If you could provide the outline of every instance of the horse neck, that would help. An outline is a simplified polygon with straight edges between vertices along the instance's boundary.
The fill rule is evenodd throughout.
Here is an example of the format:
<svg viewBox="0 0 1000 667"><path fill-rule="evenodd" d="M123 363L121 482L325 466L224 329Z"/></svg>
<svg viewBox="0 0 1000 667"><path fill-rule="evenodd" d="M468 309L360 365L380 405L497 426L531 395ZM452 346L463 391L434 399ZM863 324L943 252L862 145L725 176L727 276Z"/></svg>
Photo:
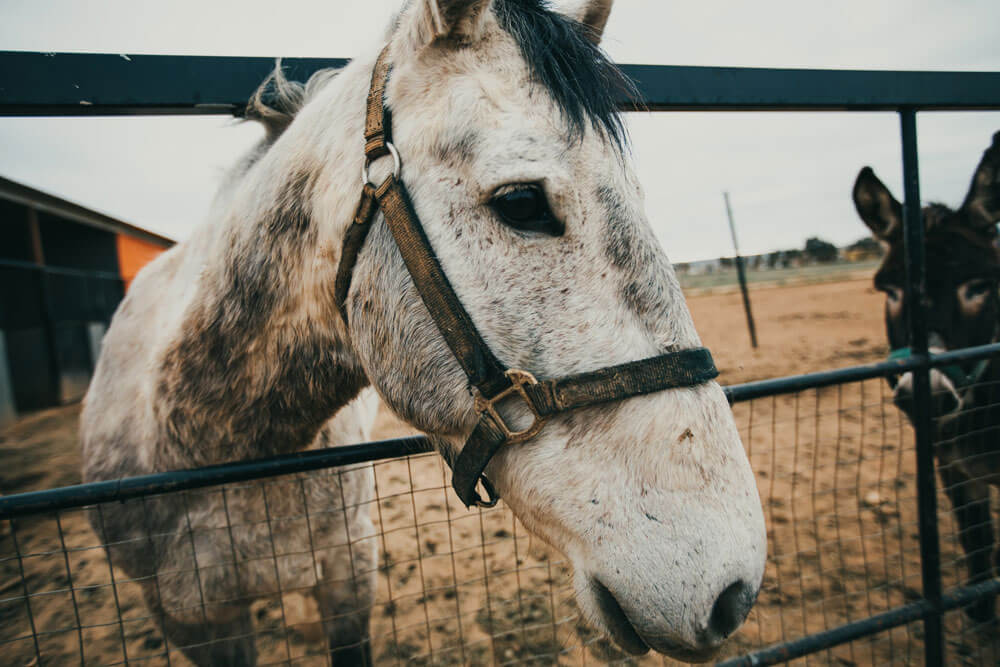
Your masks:
<svg viewBox="0 0 1000 667"><path fill-rule="evenodd" d="M333 284L343 236L361 190L356 183L362 160L359 150L368 73L362 66L337 76L313 104L307 104L282 137L217 199L218 213L214 223L189 241L187 263L198 266L196 285L180 320L180 327L161 357L154 409L166 441L158 467L186 466L272 455L307 448L324 422L368 384L333 301Z"/></svg>

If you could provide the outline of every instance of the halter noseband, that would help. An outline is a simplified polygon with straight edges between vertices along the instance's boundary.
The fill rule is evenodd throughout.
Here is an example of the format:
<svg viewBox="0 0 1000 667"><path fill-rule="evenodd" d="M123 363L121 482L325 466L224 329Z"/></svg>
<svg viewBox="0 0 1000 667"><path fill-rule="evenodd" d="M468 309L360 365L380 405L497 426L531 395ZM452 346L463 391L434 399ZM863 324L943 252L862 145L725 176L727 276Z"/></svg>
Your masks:
<svg viewBox="0 0 1000 667"><path fill-rule="evenodd" d="M497 359L476 328L450 284L422 228L402 181L400 156L390 141L391 122L383 101L389 68L386 46L376 61L367 102L362 196L345 237L335 282L335 299L346 324L346 302L353 270L378 208L382 212L412 280L437 327L475 390L474 408L480 418L452 465L454 490L466 506L495 506L499 496L483 474L490 460L504 444L522 443L539 434L549 417L563 412L674 388L694 386L714 379L718 374L709 351L704 348L689 349L557 379L539 380L525 370L509 369ZM533 416L532 424L521 431L511 426L501 416L496 405L507 399L520 398ZM388 154L394 158L394 172L376 187L368 178L369 163ZM485 501L475 489L480 480L489 498Z"/></svg>

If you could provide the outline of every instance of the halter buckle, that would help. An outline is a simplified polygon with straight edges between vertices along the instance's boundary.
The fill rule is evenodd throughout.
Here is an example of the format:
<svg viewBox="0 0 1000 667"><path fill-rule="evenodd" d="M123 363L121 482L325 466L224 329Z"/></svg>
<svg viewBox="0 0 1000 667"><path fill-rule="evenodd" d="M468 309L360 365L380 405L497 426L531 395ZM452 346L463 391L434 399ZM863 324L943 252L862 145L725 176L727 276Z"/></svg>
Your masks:
<svg viewBox="0 0 1000 667"><path fill-rule="evenodd" d="M508 443L515 444L529 440L539 433L548 419L540 413L523 387L538 385L537 379L529 372L517 369L510 369L505 372L505 376L511 381L511 385L491 398L487 398L477 393L475 400L475 409L478 414L488 413L503 432ZM527 406L533 416L533 423L528 427L522 430L513 430L503 419L496 408L496 404L515 394L519 395Z"/></svg>

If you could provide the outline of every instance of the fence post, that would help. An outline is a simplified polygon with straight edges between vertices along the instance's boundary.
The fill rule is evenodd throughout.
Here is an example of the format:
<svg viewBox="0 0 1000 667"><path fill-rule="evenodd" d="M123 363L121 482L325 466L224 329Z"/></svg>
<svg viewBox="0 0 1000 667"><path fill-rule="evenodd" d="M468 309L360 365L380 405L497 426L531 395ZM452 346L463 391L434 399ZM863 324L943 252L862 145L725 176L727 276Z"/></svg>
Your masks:
<svg viewBox="0 0 1000 667"><path fill-rule="evenodd" d="M752 313L745 271L745 262L739 250L736 232L728 192L724 192L724 198L729 225L733 242L738 279L742 295L743 301L752 347L756 350L758 343L754 319Z"/></svg>
<svg viewBox="0 0 1000 667"><path fill-rule="evenodd" d="M910 345L913 352L925 361L913 371L914 386L914 426L916 437L916 452L919 530L923 595L936 610L924 620L925 664L931 667L943 664L943 641L941 603L942 594L935 472L933 449L934 433L931 409L930 372L928 361L928 336L926 314L924 225L921 212L916 130L916 113L913 107L900 108L904 192L905 196L903 211L904 243L906 258L906 288L905 301L908 305Z"/></svg>

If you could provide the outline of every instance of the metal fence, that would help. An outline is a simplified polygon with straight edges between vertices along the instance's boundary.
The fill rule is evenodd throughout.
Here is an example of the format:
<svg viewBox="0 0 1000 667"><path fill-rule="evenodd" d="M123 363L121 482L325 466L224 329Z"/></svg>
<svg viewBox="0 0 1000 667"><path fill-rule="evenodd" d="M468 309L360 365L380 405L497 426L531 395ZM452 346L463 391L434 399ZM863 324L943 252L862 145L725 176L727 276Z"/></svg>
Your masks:
<svg viewBox="0 0 1000 667"><path fill-rule="evenodd" d="M629 659L580 620L568 584L569 567L555 554L533 540L505 506L468 512L452 497L443 465L421 437L298 453L292 456L27 493L0 499L6 530L0 546L0 649L13 660L96 664L183 661L175 647L168 646L143 595L175 578L190 577L201 596L186 601L195 616L223 600L207 599L203 582L218 572L271 571L270 589L251 606L252 618L239 628L251 639L261 663L325 663L321 638L332 619L310 599L316 582L297 583L281 574L299 561L378 546L380 556L368 571L342 572L343 584L373 576L376 586L370 651L378 664L585 664L591 661L641 665L660 658ZM908 359L727 387L764 503L771 554L759 602L728 650L727 664L762 665L797 659L850 664L907 661L996 664L1000 654L995 627L976 627L959 608L1000 593L1000 579L965 585L966 555L950 504L936 483L929 371L934 367L1000 356L1000 344L934 355L928 353L925 313L913 307L910 324L913 355ZM1000 73L864 72L625 66L650 110L892 110L900 116L905 193L904 215L908 303L920 303L925 291L923 229L920 218L915 116L920 109L1000 109ZM0 115L236 113L273 62L266 59L0 53ZM148 525L140 539L189 542L188 555L166 572L129 578L114 569L107 552L129 544L105 545L88 526L125 507L137 508L140 519L160 502L181 503L188 521L167 531ZM369 470L376 480L373 496L314 504L311 492L317 482L343 489L344 476ZM917 420L912 429L892 403L883 377L913 370ZM375 526L366 531L318 529L360 508L371 512ZM296 77L342 61L286 60ZM242 533L262 535L259 552L247 553L231 548ZM274 538L295 525L309 543ZM229 512L235 498L255 509L235 516ZM228 544L228 553L205 554L204 544Z"/></svg>

